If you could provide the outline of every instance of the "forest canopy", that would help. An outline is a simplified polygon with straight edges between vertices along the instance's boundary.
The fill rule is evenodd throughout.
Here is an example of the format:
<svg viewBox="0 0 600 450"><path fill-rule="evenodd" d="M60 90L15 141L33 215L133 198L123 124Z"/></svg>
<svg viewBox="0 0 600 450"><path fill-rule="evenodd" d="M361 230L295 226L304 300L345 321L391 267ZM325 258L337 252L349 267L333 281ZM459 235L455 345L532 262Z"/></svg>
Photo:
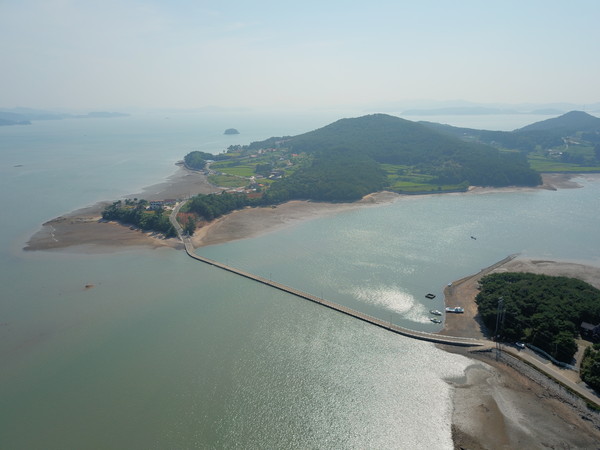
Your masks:
<svg viewBox="0 0 600 450"><path fill-rule="evenodd" d="M215 158L212 154L198 151L193 151L184 156L184 162L186 167L197 170L201 170L205 168L207 160L211 160Z"/></svg>
<svg viewBox="0 0 600 450"><path fill-rule="evenodd" d="M166 238L176 236L176 231L169 219L169 213L161 208L154 210L147 209L148 203L146 200L136 200L117 201L106 207L102 213L102 219L110 221L116 221L138 227L145 231L155 231L164 234Z"/></svg>
<svg viewBox="0 0 600 450"><path fill-rule="evenodd" d="M531 169L524 155L517 152L506 153L484 144L466 142L418 123L383 114L377 114L351 119L342 119L324 127L298 136L275 138L250 144L247 148L253 150L275 146L285 147L295 154L309 154L313 159L313 164L293 173L288 180L279 181L271 187L274 198L288 197L346 201L376 190L388 187L382 171L376 168L385 164L398 166L401 172L411 172L427 180L428 190L434 190L442 185L468 186L473 185L498 187L511 185L534 186L541 183L541 176Z"/></svg>
<svg viewBox="0 0 600 450"><path fill-rule="evenodd" d="M490 333L497 333L502 341L521 341L533 344L545 351L560 361L570 363L577 349L575 340L578 336L581 322L600 323L600 290L580 280L566 277L558 277L528 273L497 273L485 276L480 281L480 291L476 298L480 316ZM502 326L495 332L500 297L502 297L505 311Z"/></svg>

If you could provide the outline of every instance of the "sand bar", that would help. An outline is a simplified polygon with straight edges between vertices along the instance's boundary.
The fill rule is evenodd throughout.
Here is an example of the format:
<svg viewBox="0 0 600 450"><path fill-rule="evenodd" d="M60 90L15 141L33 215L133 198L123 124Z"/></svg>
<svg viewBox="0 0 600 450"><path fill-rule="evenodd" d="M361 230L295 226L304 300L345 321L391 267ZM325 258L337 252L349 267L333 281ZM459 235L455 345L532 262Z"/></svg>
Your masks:
<svg viewBox="0 0 600 450"><path fill-rule="evenodd" d="M147 233L113 222L105 222L101 220L102 210L109 204L107 200L53 219L43 224L41 229L30 238L24 249L29 250L76 249L91 253L108 252L127 246L144 246L154 248L168 246L180 249L181 245L178 239L164 239L159 234ZM149 201L153 200L176 199L186 198L200 193L205 194L221 191L209 183L204 174L180 167L174 174L162 183L145 188L141 193L127 195L122 198L142 198Z"/></svg>

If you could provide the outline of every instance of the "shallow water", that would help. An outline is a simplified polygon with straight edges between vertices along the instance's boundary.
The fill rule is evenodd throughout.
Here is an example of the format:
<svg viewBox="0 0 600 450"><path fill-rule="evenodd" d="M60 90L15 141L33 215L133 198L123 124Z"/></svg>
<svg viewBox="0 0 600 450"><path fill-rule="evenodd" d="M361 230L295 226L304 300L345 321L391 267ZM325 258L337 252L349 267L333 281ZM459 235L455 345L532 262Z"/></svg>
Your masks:
<svg viewBox="0 0 600 450"><path fill-rule="evenodd" d="M0 217L0 277L2 292L0 303L0 447L5 448L323 448L452 448L450 431L451 389L443 379L462 376L469 361L436 349L433 345L404 338L275 290L191 260L182 252L169 249L126 249L105 255L70 252L21 252L24 243L43 221L101 200L112 200L159 181L174 172L173 163L193 148L217 153L230 144L307 131L330 122L315 116L265 118L241 115L231 116L134 117L125 119L40 122L28 127L0 127L0 193L5 211ZM308 221L257 238L201 249L200 253L403 325L432 331L438 328L427 320L427 309L441 306L441 290L446 283L479 270L512 253L598 262L600 245L594 224L598 224L600 183L584 182L584 189L415 197ZM222 129L237 127L243 134L224 138ZM432 302L423 297L428 291L438 295Z"/></svg>

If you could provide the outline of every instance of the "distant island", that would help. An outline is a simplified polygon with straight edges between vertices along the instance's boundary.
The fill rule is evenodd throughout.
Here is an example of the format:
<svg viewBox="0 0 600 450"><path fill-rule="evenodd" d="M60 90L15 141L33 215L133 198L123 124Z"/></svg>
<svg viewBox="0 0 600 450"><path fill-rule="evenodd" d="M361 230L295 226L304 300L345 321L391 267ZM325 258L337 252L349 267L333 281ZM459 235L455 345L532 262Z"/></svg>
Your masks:
<svg viewBox="0 0 600 450"><path fill-rule="evenodd" d="M0 114L0 126L22 125L31 125L31 121L22 119L20 118L10 118L5 115L1 113Z"/></svg>
<svg viewBox="0 0 600 450"><path fill-rule="evenodd" d="M224 131L225 136L226 135L232 135L239 134L239 131L237 129L233 128L229 128Z"/></svg>
<svg viewBox="0 0 600 450"><path fill-rule="evenodd" d="M401 115L479 115L488 115L511 114L520 114L520 112L514 109L497 108L477 106L465 106L461 107L451 107L427 109L411 109L403 111Z"/></svg>
<svg viewBox="0 0 600 450"><path fill-rule="evenodd" d="M87 114L81 115L74 115L73 118L107 118L126 117L130 116L130 115L126 113L112 112L105 112L101 111L99 112L91 112Z"/></svg>
<svg viewBox="0 0 600 450"><path fill-rule="evenodd" d="M64 113L26 108L15 108L11 109L0 110L0 126L17 125L31 125L32 121L51 120L76 119L101 118L109 118L126 117L130 114L115 112L92 112L85 114L76 114Z"/></svg>

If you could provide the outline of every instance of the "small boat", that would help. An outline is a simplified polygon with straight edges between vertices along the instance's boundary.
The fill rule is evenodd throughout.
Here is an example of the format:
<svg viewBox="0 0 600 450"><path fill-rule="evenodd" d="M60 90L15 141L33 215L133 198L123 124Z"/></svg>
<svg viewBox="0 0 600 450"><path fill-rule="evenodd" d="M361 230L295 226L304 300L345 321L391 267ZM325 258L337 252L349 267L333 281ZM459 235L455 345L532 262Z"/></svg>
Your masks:
<svg viewBox="0 0 600 450"><path fill-rule="evenodd" d="M445 311L449 313L464 313L464 308L460 307L448 307L444 309L446 310Z"/></svg>
<svg viewBox="0 0 600 450"><path fill-rule="evenodd" d="M430 318L430 321L436 324L440 324L441 322L441 320L437 318Z"/></svg>
<svg viewBox="0 0 600 450"><path fill-rule="evenodd" d="M435 294L429 293L425 295L426 298L431 299L435 298L437 296L433 295Z"/></svg>
<svg viewBox="0 0 600 450"><path fill-rule="evenodd" d="M476 240L477 238L473 236L471 236L471 239Z"/></svg>
<svg viewBox="0 0 600 450"><path fill-rule="evenodd" d="M430 314L438 316L440 316L443 314L438 310L429 310Z"/></svg>

